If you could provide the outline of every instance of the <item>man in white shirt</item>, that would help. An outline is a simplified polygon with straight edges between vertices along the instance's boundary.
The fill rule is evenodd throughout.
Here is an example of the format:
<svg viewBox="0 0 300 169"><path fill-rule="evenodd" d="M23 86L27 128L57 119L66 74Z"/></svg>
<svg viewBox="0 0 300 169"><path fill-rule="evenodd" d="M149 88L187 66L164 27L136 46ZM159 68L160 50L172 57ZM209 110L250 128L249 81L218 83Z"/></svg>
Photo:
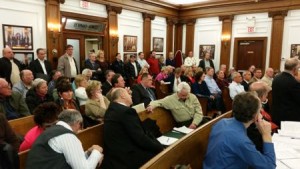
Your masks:
<svg viewBox="0 0 300 169"><path fill-rule="evenodd" d="M245 86L241 85L242 79L243 81L241 74L238 72L233 72L231 76L232 76L233 81L232 82L229 86L229 90L231 99L234 99L235 96L240 93L245 91L244 88L244 87Z"/></svg>
<svg viewBox="0 0 300 169"><path fill-rule="evenodd" d="M144 58L144 53L143 52L139 52L138 54L138 58L137 61L141 67L142 68L146 67L147 68L151 67L150 66L146 60Z"/></svg>
<svg viewBox="0 0 300 169"><path fill-rule="evenodd" d="M57 70L61 71L63 75L69 78L73 81L75 77L78 73L78 70L76 62L73 56L73 46L71 45L67 45L66 48L66 53L59 58L58 63Z"/></svg>
<svg viewBox="0 0 300 169"><path fill-rule="evenodd" d="M26 164L26 168L34 169L47 168L62 168L85 169L95 169L98 164L102 162L103 156L102 152L103 150L100 146L94 145L84 152L82 145L80 141L75 134L81 129L83 120L81 114L76 110L64 110L58 117L59 121L57 124L49 128L42 133L37 139L33 145L29 153Z"/></svg>
<svg viewBox="0 0 300 169"><path fill-rule="evenodd" d="M36 51L37 57L39 57L30 63L29 68L32 72L35 78L41 78L47 81L50 79L50 75L52 71L52 68L50 62L46 60L46 50L42 48L38 48Z"/></svg>
<svg viewBox="0 0 300 169"><path fill-rule="evenodd" d="M184 65L188 67L191 67L196 65L196 63L197 65L196 60L193 56L193 52L191 50L188 55L189 56L185 58Z"/></svg>

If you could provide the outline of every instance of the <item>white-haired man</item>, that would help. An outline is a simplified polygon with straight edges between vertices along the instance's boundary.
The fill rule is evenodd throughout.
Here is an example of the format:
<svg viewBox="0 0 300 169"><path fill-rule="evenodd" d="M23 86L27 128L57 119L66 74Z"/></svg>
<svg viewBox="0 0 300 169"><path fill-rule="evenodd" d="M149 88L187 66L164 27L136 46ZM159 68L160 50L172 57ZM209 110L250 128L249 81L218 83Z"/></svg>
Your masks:
<svg viewBox="0 0 300 169"><path fill-rule="evenodd" d="M185 82L181 82L178 86L178 90L177 93L175 93L162 99L154 101L151 102L146 110L151 111L156 107L162 107L166 109L170 110L174 118L178 124L178 126L182 126L184 125L192 129L194 129L199 125L202 120L203 117L202 110L201 106L197 98L194 94L190 93L191 89L189 85Z"/></svg>
<svg viewBox="0 0 300 169"><path fill-rule="evenodd" d="M243 81L241 74L238 72L233 72L231 76L232 76L233 81L232 82L229 86L229 90L231 99L234 99L235 96L240 93L245 91L244 88L244 87L245 86L241 85L242 79Z"/></svg>

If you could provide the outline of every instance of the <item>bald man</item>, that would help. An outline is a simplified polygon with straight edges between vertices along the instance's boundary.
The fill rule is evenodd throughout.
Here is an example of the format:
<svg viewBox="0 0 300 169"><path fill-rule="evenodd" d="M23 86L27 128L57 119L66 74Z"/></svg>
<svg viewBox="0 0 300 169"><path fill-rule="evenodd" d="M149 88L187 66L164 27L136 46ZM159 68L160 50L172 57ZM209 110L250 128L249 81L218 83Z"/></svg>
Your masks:
<svg viewBox="0 0 300 169"><path fill-rule="evenodd" d="M273 68L268 68L266 71L264 76L261 80L267 84L267 85L271 87L272 85L273 80L274 72Z"/></svg>
<svg viewBox="0 0 300 169"><path fill-rule="evenodd" d="M12 91L11 88L9 84L5 79L1 78L0 79L0 113L6 114L5 115L8 120L15 119L26 116L30 115L29 110L25 102L25 100L20 93Z"/></svg>
<svg viewBox="0 0 300 169"><path fill-rule="evenodd" d="M103 169L137 169L153 157L163 149L162 145L154 138L148 136L143 128L141 124L142 124L135 109L131 108L132 101L131 97L126 90L122 88L116 88L112 93L112 97L113 102L111 102L105 114L104 119L104 152L105 156L103 164Z"/></svg>
<svg viewBox="0 0 300 169"><path fill-rule="evenodd" d="M28 91L32 86L32 82L34 78L33 79L33 74L31 70L25 69L26 70L22 70L20 74L21 81L13 85L13 86L12 90L20 93L23 97L24 98L26 98L26 95Z"/></svg>
<svg viewBox="0 0 300 169"><path fill-rule="evenodd" d="M13 51L9 48L7 47L3 49L2 52L3 57L1 58L0 59L0 77L5 78L7 82L11 84L12 85L18 83L20 80L20 71L26 68L26 65L21 63L21 62L13 57L14 56Z"/></svg>

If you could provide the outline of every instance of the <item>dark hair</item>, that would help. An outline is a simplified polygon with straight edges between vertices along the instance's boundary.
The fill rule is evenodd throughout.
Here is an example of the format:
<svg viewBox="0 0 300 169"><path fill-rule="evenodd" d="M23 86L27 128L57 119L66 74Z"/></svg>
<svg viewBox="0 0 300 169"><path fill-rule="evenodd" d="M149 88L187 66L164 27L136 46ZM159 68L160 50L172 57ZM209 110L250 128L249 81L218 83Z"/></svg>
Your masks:
<svg viewBox="0 0 300 169"><path fill-rule="evenodd" d="M259 70L263 71L262 70L261 68L255 68L253 72L255 73Z"/></svg>
<svg viewBox="0 0 300 169"><path fill-rule="evenodd" d="M116 53L115 57L116 57L121 53Z"/></svg>
<svg viewBox="0 0 300 169"><path fill-rule="evenodd" d="M36 55L37 53L38 55L39 51L44 50L46 50L42 48L38 48L36 51Z"/></svg>
<svg viewBox="0 0 300 169"><path fill-rule="evenodd" d="M67 49L72 47L73 49L73 45L68 44L67 46L66 44L65 50L67 50Z"/></svg>
<svg viewBox="0 0 300 169"><path fill-rule="evenodd" d="M149 73L148 75L148 73L143 73L141 77L142 80L146 78L148 78Z"/></svg>
<svg viewBox="0 0 300 169"><path fill-rule="evenodd" d="M255 92L242 92L234 97L232 109L233 115L236 119L237 120L241 122L246 123L252 120L259 110L261 105L260 101Z"/></svg>
<svg viewBox="0 0 300 169"><path fill-rule="evenodd" d="M59 114L61 110L59 106L53 102L46 102L39 105L35 108L33 112L34 118L35 123L39 126L41 127L43 124L44 123L50 123L56 121L58 118L58 114Z"/></svg>
<svg viewBox="0 0 300 169"><path fill-rule="evenodd" d="M105 77L107 78L110 72L114 72L115 71L108 69L110 70L106 70L105 73Z"/></svg>
<svg viewBox="0 0 300 169"><path fill-rule="evenodd" d="M121 77L121 74L117 74L119 73L115 74L113 77L112 76L111 83L114 88L115 84L119 83L118 82L118 78Z"/></svg>
<svg viewBox="0 0 300 169"><path fill-rule="evenodd" d="M139 52L138 55L139 56L144 52Z"/></svg>
<svg viewBox="0 0 300 169"><path fill-rule="evenodd" d="M62 84L60 83L66 83L66 82L70 83L70 79L68 77L62 76L58 78L55 85L56 88Z"/></svg>
<svg viewBox="0 0 300 169"><path fill-rule="evenodd" d="M204 73L203 71L200 71L196 73L194 77L195 78L195 82L198 82L201 78Z"/></svg>
<svg viewBox="0 0 300 169"><path fill-rule="evenodd" d="M153 54L152 53L157 51L153 50L149 52L151 53L149 54Z"/></svg>
<svg viewBox="0 0 300 169"><path fill-rule="evenodd" d="M57 92L60 93L66 92L69 91L73 91L72 88L71 83L69 82L64 82L60 83L60 85L57 85Z"/></svg>

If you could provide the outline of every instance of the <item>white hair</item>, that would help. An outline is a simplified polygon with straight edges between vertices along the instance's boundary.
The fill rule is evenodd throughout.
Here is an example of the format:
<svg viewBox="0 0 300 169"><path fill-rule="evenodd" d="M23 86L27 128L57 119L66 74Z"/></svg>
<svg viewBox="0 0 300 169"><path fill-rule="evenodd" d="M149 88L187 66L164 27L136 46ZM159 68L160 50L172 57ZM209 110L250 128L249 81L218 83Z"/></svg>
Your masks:
<svg viewBox="0 0 300 169"><path fill-rule="evenodd" d="M83 75L87 75L89 72L93 72L89 69L87 68L83 70L82 73Z"/></svg>
<svg viewBox="0 0 300 169"><path fill-rule="evenodd" d="M38 78L34 79L34 81L32 82L32 86L35 88L38 88L42 83L46 83L47 85L47 81L44 81L46 80L39 78Z"/></svg>
<svg viewBox="0 0 300 169"><path fill-rule="evenodd" d="M191 88L189 84L185 82L181 82L178 84L178 88L177 92L182 92L180 91L185 90L189 93L190 93L191 89Z"/></svg>

